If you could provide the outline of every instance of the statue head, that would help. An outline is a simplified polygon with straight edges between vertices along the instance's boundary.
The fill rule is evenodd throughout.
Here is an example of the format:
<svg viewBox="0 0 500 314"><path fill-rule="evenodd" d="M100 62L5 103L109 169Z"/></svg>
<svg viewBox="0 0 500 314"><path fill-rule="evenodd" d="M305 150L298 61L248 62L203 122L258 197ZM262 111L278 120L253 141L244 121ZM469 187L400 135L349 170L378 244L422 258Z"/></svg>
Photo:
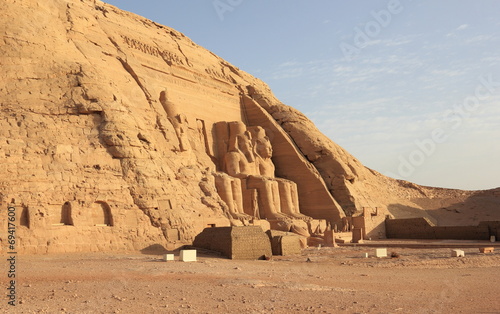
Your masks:
<svg viewBox="0 0 500 314"><path fill-rule="evenodd" d="M185 114L181 113L175 116L175 118L179 123L188 125L188 123L187 116Z"/></svg>
<svg viewBox="0 0 500 314"><path fill-rule="evenodd" d="M255 127L248 128L252 134L253 145L255 150L255 153L263 158L271 158L273 153L272 146L270 142L269 138L266 134L265 129L259 126L255 126Z"/></svg>
<svg viewBox="0 0 500 314"><path fill-rule="evenodd" d="M255 151L257 154L263 158L271 158L273 153L272 146L267 136L263 137L265 138L259 138L255 140Z"/></svg>
<svg viewBox="0 0 500 314"><path fill-rule="evenodd" d="M250 132L246 130L246 125L240 121L228 122L230 138L229 139L229 143L228 152L238 152L244 155L249 163L255 160L253 151L252 136Z"/></svg>
<svg viewBox="0 0 500 314"><path fill-rule="evenodd" d="M175 118L179 115L179 111L177 106L172 102L169 96L167 89L165 89L160 93L160 97L159 99L167 115L167 117L171 118Z"/></svg>
<svg viewBox="0 0 500 314"><path fill-rule="evenodd" d="M244 154L249 162L253 162L254 160L253 147L250 132L246 131L245 132L237 135L236 138L238 150Z"/></svg>

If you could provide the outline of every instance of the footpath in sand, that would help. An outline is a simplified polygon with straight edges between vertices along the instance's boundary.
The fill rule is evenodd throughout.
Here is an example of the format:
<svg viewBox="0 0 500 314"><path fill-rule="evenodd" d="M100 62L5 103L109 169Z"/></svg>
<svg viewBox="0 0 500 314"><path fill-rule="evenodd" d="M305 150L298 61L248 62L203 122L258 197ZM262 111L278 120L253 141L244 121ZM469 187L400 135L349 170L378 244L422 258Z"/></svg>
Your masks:
<svg viewBox="0 0 500 314"><path fill-rule="evenodd" d="M165 262L162 255L130 253L114 254L68 254L33 256L18 256L17 275L17 294L19 304L15 307L8 306L6 297L0 305L0 313L225 313L233 312L252 313L438 313L500 313L500 248L489 254L480 254L478 248L464 247L465 257L452 259L449 248L388 248L389 257L393 251L398 254L398 258L376 258L374 247L347 246L338 248L305 249L300 256L274 257L269 261L242 261L226 259L213 254L199 254L198 261L189 263L177 261ZM6 275L0 283L7 287ZM365 252L371 257L365 258Z"/></svg>

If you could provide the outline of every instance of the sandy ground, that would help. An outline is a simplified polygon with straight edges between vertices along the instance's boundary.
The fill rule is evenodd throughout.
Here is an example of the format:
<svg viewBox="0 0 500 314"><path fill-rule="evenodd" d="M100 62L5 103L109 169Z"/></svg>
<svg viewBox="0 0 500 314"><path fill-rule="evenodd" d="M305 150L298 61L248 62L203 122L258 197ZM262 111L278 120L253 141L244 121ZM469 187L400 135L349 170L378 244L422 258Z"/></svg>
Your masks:
<svg viewBox="0 0 500 314"><path fill-rule="evenodd" d="M7 297L3 297L0 308L3 313L230 313L238 312L247 313L447 313L500 313L500 250L492 254L480 254L477 248L465 248L466 256L462 258L451 258L449 248L388 249L399 253L399 258L373 258L375 249L364 247L306 249L301 256L275 257L269 261L242 261L230 260L209 254L200 254L197 262L165 262L160 255L148 255L133 253L111 254L76 254L29 256L18 256L16 267L18 305L14 307L7 304ZM6 258L0 264L7 274ZM7 275L0 282L7 289ZM364 258L364 252L371 254L370 258Z"/></svg>

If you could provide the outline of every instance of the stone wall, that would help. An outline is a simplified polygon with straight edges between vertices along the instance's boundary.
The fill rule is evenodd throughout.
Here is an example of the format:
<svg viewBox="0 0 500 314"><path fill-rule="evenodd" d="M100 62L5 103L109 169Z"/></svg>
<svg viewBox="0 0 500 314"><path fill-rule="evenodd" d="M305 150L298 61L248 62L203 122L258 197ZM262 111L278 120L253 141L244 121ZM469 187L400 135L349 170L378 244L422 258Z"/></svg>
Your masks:
<svg viewBox="0 0 500 314"><path fill-rule="evenodd" d="M385 222L386 218L385 212L381 209L377 208L373 208L363 207L363 214L360 216L350 218L353 228L358 228L362 229L362 239L382 239L386 238Z"/></svg>
<svg viewBox="0 0 500 314"><path fill-rule="evenodd" d="M206 228L194 239L193 246L219 252L231 259L250 259L248 260L262 259L272 256L271 246L269 238L260 226L242 226L238 227L232 227Z"/></svg>
<svg viewBox="0 0 500 314"><path fill-rule="evenodd" d="M274 230L269 230L266 232L271 242L272 251L273 255L279 255L283 256L296 255L300 254L302 250L301 242L303 243L307 243L307 238L299 235L295 233L278 231Z"/></svg>
<svg viewBox="0 0 500 314"><path fill-rule="evenodd" d="M387 238L412 239L446 239L469 240L489 240L490 236L494 236L498 239L500 235L500 221L485 221L481 222L476 226L436 226L426 218L414 218L412 219L387 219L385 223L386 225L386 232Z"/></svg>

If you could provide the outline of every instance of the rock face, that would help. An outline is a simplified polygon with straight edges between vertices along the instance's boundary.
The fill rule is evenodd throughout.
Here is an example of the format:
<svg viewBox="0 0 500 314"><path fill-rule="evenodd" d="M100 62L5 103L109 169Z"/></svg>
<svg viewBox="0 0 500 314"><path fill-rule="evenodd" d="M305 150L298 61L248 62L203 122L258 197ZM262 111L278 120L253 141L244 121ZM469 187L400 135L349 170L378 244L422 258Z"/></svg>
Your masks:
<svg viewBox="0 0 500 314"><path fill-rule="evenodd" d="M1 216L6 217L8 205L16 209L18 250L30 253L143 249L160 244L172 249L191 242L205 227L252 224L267 225L261 219L267 218L272 226L289 226L300 221L311 229L322 228L325 222L344 229L354 222L351 217L364 215L366 234L384 236L383 223L386 215L434 217L422 210L437 205L414 201L441 198L444 194L450 201L459 195L464 201L475 193L419 187L407 182L393 180L364 167L361 163L318 131L304 115L278 101L265 84L194 43L179 32L98 1L57 0L51 1L5 0L2 7L0 61L2 72L0 76L0 175ZM262 129L272 148L272 160L268 166L274 169L274 176L257 173L238 174L228 171L225 156L232 144L230 130L216 125L239 124L251 130ZM267 209L283 213L283 217L270 217ZM249 152L256 155L256 143L251 141ZM7 227L5 221L0 236L5 241L4 231Z"/></svg>

